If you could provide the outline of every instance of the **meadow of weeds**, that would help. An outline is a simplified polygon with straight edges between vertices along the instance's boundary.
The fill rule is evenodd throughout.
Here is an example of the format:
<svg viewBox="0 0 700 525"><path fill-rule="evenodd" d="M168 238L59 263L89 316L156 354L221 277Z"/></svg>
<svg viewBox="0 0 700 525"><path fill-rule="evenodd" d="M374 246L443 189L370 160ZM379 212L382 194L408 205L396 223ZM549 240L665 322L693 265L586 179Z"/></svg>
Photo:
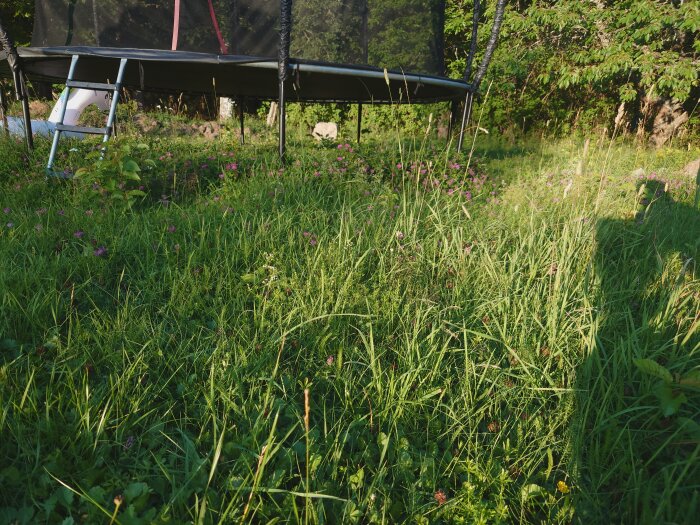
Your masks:
<svg viewBox="0 0 700 525"><path fill-rule="evenodd" d="M698 148L651 150L606 140L593 144L584 170L578 170L582 140L549 140L517 146L479 140L470 164L438 144L387 139L362 145L292 145L285 165L276 160L273 144L262 139L241 149L231 136L208 142L194 138L129 137L115 141L101 163L87 142L66 147L60 162L78 172L74 181L44 180L45 142L28 156L19 141L0 140L0 523L589 523L693 523L700 506L700 281L697 263L700 247L700 211L695 200L696 180L682 173L682 165L700 155Z"/></svg>

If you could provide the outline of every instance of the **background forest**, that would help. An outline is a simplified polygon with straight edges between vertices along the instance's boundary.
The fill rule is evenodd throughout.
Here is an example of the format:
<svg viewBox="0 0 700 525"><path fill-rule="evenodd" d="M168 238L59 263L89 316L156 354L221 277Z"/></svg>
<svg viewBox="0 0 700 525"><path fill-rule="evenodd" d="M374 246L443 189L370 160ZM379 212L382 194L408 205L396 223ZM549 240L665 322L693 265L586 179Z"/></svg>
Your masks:
<svg viewBox="0 0 700 525"><path fill-rule="evenodd" d="M562 133L599 126L646 134L655 145L663 144L675 133L697 133L700 123L697 107L700 94L700 2L693 0L514 0L509 3L499 47L483 85L481 102L485 104L482 126L503 132L552 131ZM447 0L445 56L447 70L452 77L462 76L465 66L474 0ZM5 0L0 7L0 16L19 43L29 43L33 24L34 0ZM495 1L481 1L479 8L483 24L480 36L483 51L495 5ZM426 0L391 0L382 3L382 9L391 9L390 3L400 3L396 10L402 12L411 8L409 4ZM333 0L342 9L347 0ZM488 99L484 100L487 86L491 86Z"/></svg>

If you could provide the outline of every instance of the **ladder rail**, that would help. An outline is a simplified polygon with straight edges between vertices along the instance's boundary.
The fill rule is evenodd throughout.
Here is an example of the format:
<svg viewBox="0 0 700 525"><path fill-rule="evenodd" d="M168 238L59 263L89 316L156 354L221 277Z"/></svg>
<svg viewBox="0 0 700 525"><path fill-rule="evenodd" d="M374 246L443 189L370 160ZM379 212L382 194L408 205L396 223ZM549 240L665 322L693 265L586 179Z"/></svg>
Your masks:
<svg viewBox="0 0 700 525"><path fill-rule="evenodd" d="M124 74L126 63L127 65L127 59L121 58L114 91L111 102L110 109L107 121L106 132L103 137L103 145L107 142L112 134L118 101ZM104 154L104 147L103 152Z"/></svg>
<svg viewBox="0 0 700 525"><path fill-rule="evenodd" d="M47 170L52 170L53 164L54 163L61 132L57 127L54 132L54 134L49 159L47 166ZM58 123L62 125L64 121L68 103L68 99L70 95L70 87L66 87L65 96L62 101L61 109L59 115L59 121ZM67 81L73 80L73 78L79 57L78 55L72 55Z"/></svg>

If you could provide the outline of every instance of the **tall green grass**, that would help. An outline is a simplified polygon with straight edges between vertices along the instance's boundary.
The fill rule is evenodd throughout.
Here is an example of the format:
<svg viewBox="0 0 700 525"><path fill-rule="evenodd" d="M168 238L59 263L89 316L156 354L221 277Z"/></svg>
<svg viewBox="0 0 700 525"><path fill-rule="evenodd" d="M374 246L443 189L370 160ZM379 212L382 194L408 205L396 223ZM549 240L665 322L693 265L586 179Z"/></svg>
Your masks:
<svg viewBox="0 0 700 525"><path fill-rule="evenodd" d="M699 467L700 282L697 276L700 211L692 206L694 183L679 170L697 151L648 151L621 144L593 146L586 173L575 173L582 147L573 141L509 146L495 141L479 143L470 174L461 159L431 143L371 144L352 151L293 144L287 165L281 166L265 143L231 151L222 144L172 139L152 141L145 155L156 159L155 168L141 172L150 195L127 212L93 194L88 185L46 182L40 172L47 145L27 158L18 143L1 141L0 215L0 523L280 523L544 523L690 523L698 509ZM628 174L639 166L670 184L640 203L639 180ZM672 373L671 400L661 398L660 379L639 367L640 359L652 360ZM61 160L75 168L85 164L85 144ZM422 178L438 178L441 190L425 191ZM471 197L448 190L462 180ZM679 405L665 417L669 403Z"/></svg>

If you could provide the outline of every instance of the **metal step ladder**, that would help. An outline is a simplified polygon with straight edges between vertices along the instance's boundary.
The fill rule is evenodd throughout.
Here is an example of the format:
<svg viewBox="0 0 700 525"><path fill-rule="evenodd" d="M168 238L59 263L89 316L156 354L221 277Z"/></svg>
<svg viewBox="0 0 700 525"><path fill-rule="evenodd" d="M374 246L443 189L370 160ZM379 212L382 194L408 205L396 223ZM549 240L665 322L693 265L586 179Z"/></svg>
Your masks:
<svg viewBox="0 0 700 525"><path fill-rule="evenodd" d="M98 83L77 81L73 80L76 67L79 59L78 55L73 54L66 83L66 90L65 97L62 97L62 105L60 109L60 117L54 132L52 145L46 171L49 176L67 177L63 172L54 172L53 167L60 137L63 132L70 132L103 135L103 145L107 142L112 135L118 102L125 69L128 59L121 59L115 83ZM66 111L71 88L82 89L88 89L98 91L113 92L106 126L102 128L68 125L64 124Z"/></svg>

